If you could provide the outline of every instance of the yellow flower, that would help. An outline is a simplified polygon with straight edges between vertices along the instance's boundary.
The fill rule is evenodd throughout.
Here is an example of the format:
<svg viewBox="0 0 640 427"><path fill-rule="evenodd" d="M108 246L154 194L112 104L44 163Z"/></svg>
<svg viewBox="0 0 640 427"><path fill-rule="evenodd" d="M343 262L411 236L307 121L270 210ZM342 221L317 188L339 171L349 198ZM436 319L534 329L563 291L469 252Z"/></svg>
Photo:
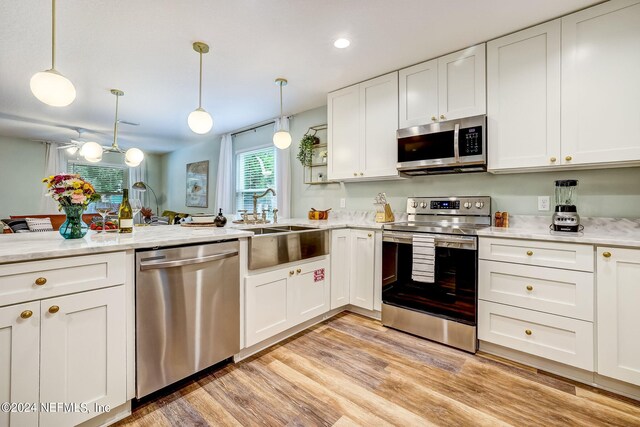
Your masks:
<svg viewBox="0 0 640 427"><path fill-rule="evenodd" d="M72 184L72 186L76 189L80 189L82 187L82 183L79 181L74 181Z"/></svg>
<svg viewBox="0 0 640 427"><path fill-rule="evenodd" d="M82 189L77 189L72 192L75 194L83 194L83 193Z"/></svg>

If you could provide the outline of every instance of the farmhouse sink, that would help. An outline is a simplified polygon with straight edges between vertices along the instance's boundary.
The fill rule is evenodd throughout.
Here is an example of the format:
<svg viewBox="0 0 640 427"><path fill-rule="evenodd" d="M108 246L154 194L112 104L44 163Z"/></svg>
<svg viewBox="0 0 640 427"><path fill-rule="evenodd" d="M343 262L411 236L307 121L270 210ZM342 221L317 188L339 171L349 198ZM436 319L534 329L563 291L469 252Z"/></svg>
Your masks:
<svg viewBox="0 0 640 427"><path fill-rule="evenodd" d="M249 270L254 270L302 260L329 254L329 230L302 226L274 225L270 227L252 228L247 230L255 233L249 240Z"/></svg>

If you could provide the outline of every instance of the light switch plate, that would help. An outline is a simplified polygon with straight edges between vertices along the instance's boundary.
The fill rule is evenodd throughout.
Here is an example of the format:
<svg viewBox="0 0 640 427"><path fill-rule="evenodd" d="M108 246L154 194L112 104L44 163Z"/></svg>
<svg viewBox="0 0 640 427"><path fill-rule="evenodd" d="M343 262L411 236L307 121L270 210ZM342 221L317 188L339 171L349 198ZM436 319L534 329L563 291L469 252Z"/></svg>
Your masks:
<svg viewBox="0 0 640 427"><path fill-rule="evenodd" d="M550 207L550 200L549 196L538 196L538 211L549 211Z"/></svg>
<svg viewBox="0 0 640 427"><path fill-rule="evenodd" d="M346 198L340 198L340 208L346 208Z"/></svg>

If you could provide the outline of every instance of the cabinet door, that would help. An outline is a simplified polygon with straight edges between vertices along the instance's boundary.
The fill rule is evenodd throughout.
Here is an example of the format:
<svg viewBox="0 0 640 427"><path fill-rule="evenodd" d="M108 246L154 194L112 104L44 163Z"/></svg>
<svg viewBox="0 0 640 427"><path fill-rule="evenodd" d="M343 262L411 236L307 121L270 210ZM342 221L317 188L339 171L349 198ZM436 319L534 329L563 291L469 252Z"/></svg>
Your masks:
<svg viewBox="0 0 640 427"><path fill-rule="evenodd" d="M97 405L108 405L113 408L126 402L126 335L125 286L117 286L100 290L86 292L48 299L41 302L41 336L40 401L45 402L88 403L88 412L78 411L50 413L40 412L40 426L66 426L78 424L99 414L95 409Z"/></svg>
<svg viewBox="0 0 640 427"><path fill-rule="evenodd" d="M602 375L640 386L640 341L638 331L640 323L640 311L637 306L640 299L640 250L597 247L597 321L598 363L597 372Z"/></svg>
<svg viewBox="0 0 640 427"><path fill-rule="evenodd" d="M39 404L39 364L40 302L32 302L30 303L8 306L0 309L0 402L27 403ZM10 412L0 411L0 426L34 426L38 424L38 412Z"/></svg>
<svg viewBox="0 0 640 427"><path fill-rule="evenodd" d="M349 289L350 281L349 273L350 271L350 238L351 234L349 229L331 230L331 309L333 309L344 306L350 303Z"/></svg>
<svg viewBox="0 0 640 427"><path fill-rule="evenodd" d="M481 44L438 58L438 75L439 87L438 91L439 107L439 120L450 120L459 118L485 114L486 110L485 44Z"/></svg>
<svg viewBox="0 0 640 427"><path fill-rule="evenodd" d="M245 338L248 347L279 333L294 325L293 320L293 294L289 288L292 284L289 280L295 273L295 269L292 267L248 277L246 281L245 295L246 301L245 313L246 318L245 327L246 331Z"/></svg>
<svg viewBox="0 0 640 427"><path fill-rule="evenodd" d="M374 253L375 243L373 231L359 230L351 230L351 252L350 261L351 265L350 274L350 304L370 310L374 309L374 263L375 265Z"/></svg>
<svg viewBox="0 0 640 427"><path fill-rule="evenodd" d="M561 79L560 58L560 38L561 24L560 20L555 20L487 43L488 124L490 144L488 170L537 167L560 164L560 83Z"/></svg>
<svg viewBox="0 0 640 427"><path fill-rule="evenodd" d="M359 117L360 105L360 98L359 85L355 85L328 94L328 180L340 180L357 176L362 169L361 156L362 150L361 146Z"/></svg>
<svg viewBox="0 0 640 427"><path fill-rule="evenodd" d="M631 161L640 161L640 137L636 131L640 126L640 115L637 110L640 96L640 1L621 0L608 2L562 18L562 164L576 164Z"/></svg>
<svg viewBox="0 0 640 427"><path fill-rule="evenodd" d="M294 324L299 324L329 311L330 309L330 276L329 260L325 260L308 263L297 266L295 275L289 279L291 282L291 289L293 293Z"/></svg>
<svg viewBox="0 0 640 427"><path fill-rule="evenodd" d="M398 176L397 165L397 141L396 134L398 127L398 73L394 72L365 82L360 84L360 134L362 151L361 156L364 161L358 173L359 178L384 177Z"/></svg>
<svg viewBox="0 0 640 427"><path fill-rule="evenodd" d="M434 59L399 71L399 128L404 128L422 125L437 121L438 113L438 60Z"/></svg>

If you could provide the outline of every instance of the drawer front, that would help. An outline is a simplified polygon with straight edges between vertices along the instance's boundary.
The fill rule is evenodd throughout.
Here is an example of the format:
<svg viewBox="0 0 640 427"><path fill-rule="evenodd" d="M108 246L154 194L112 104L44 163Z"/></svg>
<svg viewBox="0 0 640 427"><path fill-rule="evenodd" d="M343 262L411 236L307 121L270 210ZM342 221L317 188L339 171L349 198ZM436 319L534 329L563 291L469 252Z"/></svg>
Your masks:
<svg viewBox="0 0 640 427"><path fill-rule="evenodd" d="M121 284L125 283L125 252L110 253L10 264L0 265L0 305L7 305L25 301L34 300Z"/></svg>
<svg viewBox="0 0 640 427"><path fill-rule="evenodd" d="M479 298L486 301L495 302L588 321L593 321L594 315L594 277L593 273L548 268L509 263L481 260L479 264Z"/></svg>
<svg viewBox="0 0 640 427"><path fill-rule="evenodd" d="M479 237L479 259L501 261L530 265L594 272L594 250L592 245L587 245L512 239L490 238Z"/></svg>
<svg viewBox="0 0 640 427"><path fill-rule="evenodd" d="M594 336L593 323L558 316L480 300L478 307L478 339L485 341L590 371L594 371Z"/></svg>

